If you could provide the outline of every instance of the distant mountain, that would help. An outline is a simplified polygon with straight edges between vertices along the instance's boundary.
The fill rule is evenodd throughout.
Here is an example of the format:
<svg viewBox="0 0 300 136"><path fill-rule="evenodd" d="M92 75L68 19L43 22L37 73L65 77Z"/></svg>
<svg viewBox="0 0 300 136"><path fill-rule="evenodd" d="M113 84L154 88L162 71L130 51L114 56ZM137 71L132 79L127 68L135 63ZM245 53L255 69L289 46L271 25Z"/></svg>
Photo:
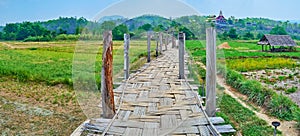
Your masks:
<svg viewBox="0 0 300 136"><path fill-rule="evenodd" d="M296 23L300 24L300 20L291 20L288 22L292 23Z"/></svg>
<svg viewBox="0 0 300 136"><path fill-rule="evenodd" d="M106 21L112 21L116 23L117 24L123 23L123 22L127 20L125 17L118 15L114 15L112 16L105 16L99 19L98 22L99 23L101 24Z"/></svg>
<svg viewBox="0 0 300 136"><path fill-rule="evenodd" d="M163 17L162 17L155 15L144 15L142 16L141 16L134 18L128 20L123 23L124 24L127 26L130 31L137 29L142 26L146 24L149 24L154 27L160 25L164 26L165 28L169 27L172 21Z"/></svg>
<svg viewBox="0 0 300 136"><path fill-rule="evenodd" d="M59 17L58 19L50 20L43 22L37 22L39 23L44 27L49 30L54 32L59 33L73 34L77 33L78 29L81 28L85 27L89 22L89 21L82 17L81 18L69 17L71 18L65 17Z"/></svg>

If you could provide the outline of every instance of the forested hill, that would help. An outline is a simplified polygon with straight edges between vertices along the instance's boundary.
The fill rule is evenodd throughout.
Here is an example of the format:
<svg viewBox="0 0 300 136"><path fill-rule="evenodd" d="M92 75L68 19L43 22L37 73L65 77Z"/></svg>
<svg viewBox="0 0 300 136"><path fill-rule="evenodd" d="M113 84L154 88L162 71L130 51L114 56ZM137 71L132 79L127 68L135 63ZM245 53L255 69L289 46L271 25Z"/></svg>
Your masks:
<svg viewBox="0 0 300 136"><path fill-rule="evenodd" d="M82 17L78 19L73 17L67 18L60 17L59 19L51 20L44 22L37 22L40 24L48 30L53 31L57 33L75 34L76 34L80 33L80 29L81 29L87 25L89 21Z"/></svg>
<svg viewBox="0 0 300 136"><path fill-rule="evenodd" d="M124 33L129 33L137 38L140 38L144 36L146 31L155 31L155 32L168 30L173 31L182 31L186 33L188 39L194 39L196 38L205 39L205 28L208 26L213 25L205 21L210 17L206 16L187 16L171 19L166 18L155 15L144 15L130 19L125 18L121 16L109 16L101 18L98 22L93 22L81 17L82 18L70 17L61 17L57 19L41 22L27 22L6 24L6 26L0 28L0 40L12 40L47 41L55 39L61 39L57 36L63 35L62 39L66 39L66 36L73 35L72 39L78 39L80 33L84 32L84 34L89 33L88 38L95 35L101 35L104 30L113 30L114 39L122 40ZM300 40L300 24L287 21L279 21L263 18L250 18L238 19L232 16L227 18L225 23L221 24L213 24L217 29L219 38L224 39L257 39L261 38L263 34L289 34L295 39Z"/></svg>

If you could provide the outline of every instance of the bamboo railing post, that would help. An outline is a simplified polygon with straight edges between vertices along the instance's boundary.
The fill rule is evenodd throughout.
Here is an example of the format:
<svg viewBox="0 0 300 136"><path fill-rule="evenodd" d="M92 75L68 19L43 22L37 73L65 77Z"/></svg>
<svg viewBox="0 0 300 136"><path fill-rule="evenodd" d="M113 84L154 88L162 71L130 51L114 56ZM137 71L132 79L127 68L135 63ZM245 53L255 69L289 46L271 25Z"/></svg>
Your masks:
<svg viewBox="0 0 300 136"><path fill-rule="evenodd" d="M160 34L156 33L157 38L156 39L156 57L158 57L158 53L159 39L159 35Z"/></svg>
<svg viewBox="0 0 300 136"><path fill-rule="evenodd" d="M172 31L172 48L175 48L176 44L175 46L176 43L175 40L174 31Z"/></svg>
<svg viewBox="0 0 300 136"><path fill-rule="evenodd" d="M147 37L147 62L149 63L151 60L151 36L150 32L148 32Z"/></svg>
<svg viewBox="0 0 300 136"><path fill-rule="evenodd" d="M184 75L184 61L185 47L184 48L185 44L185 33L180 32L178 36L180 37L178 37L179 41L179 79L183 79L185 78Z"/></svg>
<svg viewBox="0 0 300 136"><path fill-rule="evenodd" d="M159 37L160 46L160 50L159 48L160 51L160 54L162 54L162 47L163 41L162 43L163 37L161 31L159 34L160 39Z"/></svg>
<svg viewBox="0 0 300 136"><path fill-rule="evenodd" d="M216 32L215 28L207 28L206 31L206 112L209 117L214 117L216 112Z"/></svg>
<svg viewBox="0 0 300 136"><path fill-rule="evenodd" d="M124 76L125 80L129 78L129 61L130 63L129 59L129 55L130 39L130 35L128 34L124 34Z"/></svg>
<svg viewBox="0 0 300 136"><path fill-rule="evenodd" d="M168 42L169 36L168 38L168 33L166 34L165 43L165 49L167 52L168 48L168 46L167 48L168 44Z"/></svg>
<svg viewBox="0 0 300 136"><path fill-rule="evenodd" d="M115 111L114 97L113 90L113 78L112 80L113 74L112 72L113 68L113 53L112 55L113 48L112 35L112 31L105 31L103 35L103 47L102 62L101 81L101 87L102 101L103 117L106 118L113 118L116 112Z"/></svg>

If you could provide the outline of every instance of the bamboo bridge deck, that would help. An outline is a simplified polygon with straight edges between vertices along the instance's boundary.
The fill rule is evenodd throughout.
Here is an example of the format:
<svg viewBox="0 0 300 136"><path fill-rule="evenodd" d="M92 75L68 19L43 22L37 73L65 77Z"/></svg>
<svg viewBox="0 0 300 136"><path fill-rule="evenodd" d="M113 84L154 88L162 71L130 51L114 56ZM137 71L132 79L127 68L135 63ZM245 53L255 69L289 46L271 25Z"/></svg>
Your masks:
<svg viewBox="0 0 300 136"><path fill-rule="evenodd" d="M163 54L156 59L146 64L135 73L130 75L130 78L122 83L119 87L114 90L116 108L119 109L114 119L103 119L105 118L90 119L77 128L72 135L113 135L136 136L176 135L196 136L197 135L205 136L212 135L219 135L223 132L234 132L235 130L229 125L221 125L225 121L219 117L214 117L208 118L205 114L202 105L203 101L197 92L199 86L191 85L190 86L189 79L178 79L179 64L178 63L178 49L169 47L168 50L163 52ZM185 73L189 72L186 68Z"/></svg>

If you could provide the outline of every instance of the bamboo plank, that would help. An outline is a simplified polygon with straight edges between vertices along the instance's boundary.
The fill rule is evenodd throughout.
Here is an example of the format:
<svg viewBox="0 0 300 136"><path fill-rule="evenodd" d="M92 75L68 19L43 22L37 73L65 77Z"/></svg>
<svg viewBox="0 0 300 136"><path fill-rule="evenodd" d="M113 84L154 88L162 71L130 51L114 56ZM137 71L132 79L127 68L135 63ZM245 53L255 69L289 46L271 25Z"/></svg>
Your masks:
<svg viewBox="0 0 300 136"><path fill-rule="evenodd" d="M164 129L176 128L178 124L177 125L177 120L175 115L162 115L161 118L161 128Z"/></svg>
<svg viewBox="0 0 300 136"><path fill-rule="evenodd" d="M125 131L124 136L141 136L142 132L142 129L136 128L127 128Z"/></svg>
<svg viewBox="0 0 300 136"><path fill-rule="evenodd" d="M200 136L210 136L210 133L207 127L205 126L198 126L198 129L200 133Z"/></svg>

